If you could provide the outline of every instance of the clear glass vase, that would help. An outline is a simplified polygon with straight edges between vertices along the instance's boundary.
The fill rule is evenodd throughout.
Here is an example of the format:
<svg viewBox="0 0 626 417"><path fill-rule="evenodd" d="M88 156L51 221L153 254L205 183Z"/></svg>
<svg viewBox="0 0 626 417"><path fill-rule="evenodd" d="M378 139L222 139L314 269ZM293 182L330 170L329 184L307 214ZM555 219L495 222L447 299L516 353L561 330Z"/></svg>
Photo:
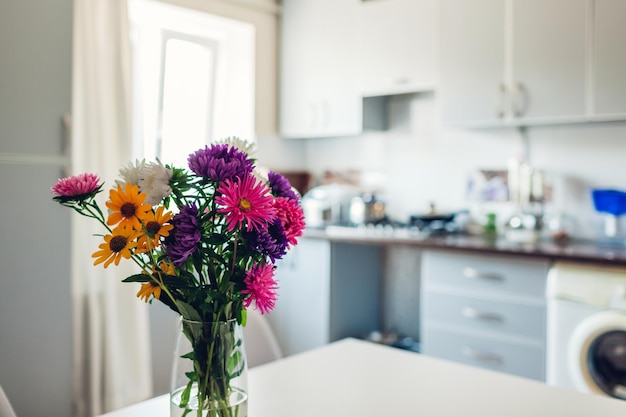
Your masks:
<svg viewBox="0 0 626 417"><path fill-rule="evenodd" d="M223 322L201 322L185 320L181 318L173 358L170 391L170 417L188 416L193 417L247 417L248 394L247 389L247 364L242 326L234 320Z"/></svg>

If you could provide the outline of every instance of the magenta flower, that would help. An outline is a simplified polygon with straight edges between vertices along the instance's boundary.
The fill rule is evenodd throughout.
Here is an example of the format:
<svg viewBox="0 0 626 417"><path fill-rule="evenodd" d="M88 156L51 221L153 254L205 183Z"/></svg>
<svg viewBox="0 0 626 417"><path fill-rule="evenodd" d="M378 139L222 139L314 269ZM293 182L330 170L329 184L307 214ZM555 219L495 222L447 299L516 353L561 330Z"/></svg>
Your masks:
<svg viewBox="0 0 626 417"><path fill-rule="evenodd" d="M248 287L240 292L243 294L247 294L250 296L244 300L245 307L248 308L254 300L257 309L263 314L271 311L275 306L277 296L275 291L279 288L274 278L274 266L271 264L260 265L262 264L255 264L247 273L243 283Z"/></svg>
<svg viewBox="0 0 626 417"><path fill-rule="evenodd" d="M302 235L305 227L304 214L302 209L297 201L284 197L279 197L275 199L274 205L275 211L275 216L281 220L285 233L290 244L293 245L297 244L297 237Z"/></svg>
<svg viewBox="0 0 626 417"><path fill-rule="evenodd" d="M264 229L269 222L274 219L273 198L268 187L262 182L256 180L252 175L247 175L237 180L225 180L217 190L220 195L215 198L216 203L221 206L218 212L226 215L227 230L232 231L246 223L246 231L254 230L258 231Z"/></svg>
<svg viewBox="0 0 626 417"><path fill-rule="evenodd" d="M96 174L86 173L76 175L65 178L59 179L55 185L51 188L51 192L55 195L54 200L65 202L68 201L82 201L97 194L101 188L100 179Z"/></svg>

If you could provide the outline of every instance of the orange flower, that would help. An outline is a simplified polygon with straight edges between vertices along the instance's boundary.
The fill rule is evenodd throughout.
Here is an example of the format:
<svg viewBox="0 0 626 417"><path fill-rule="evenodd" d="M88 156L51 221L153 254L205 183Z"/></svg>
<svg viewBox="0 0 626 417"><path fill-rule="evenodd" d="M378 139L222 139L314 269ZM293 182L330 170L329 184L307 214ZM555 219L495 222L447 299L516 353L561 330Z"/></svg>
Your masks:
<svg viewBox="0 0 626 417"><path fill-rule="evenodd" d="M115 225L119 223L119 227L130 227L137 231L142 230L141 221L146 219L147 213L151 211L151 205L144 203L146 197L146 193L140 193L138 185L133 185L127 182L124 191L119 183L116 189L110 189L110 199L106 202L106 206L112 211L107 220L107 225Z"/></svg>
<svg viewBox="0 0 626 417"><path fill-rule="evenodd" d="M154 282L155 281L151 281L142 284L139 290L136 295L138 298L142 299L147 303L152 295L155 299L159 299L161 295L161 288L158 283Z"/></svg>
<svg viewBox="0 0 626 417"><path fill-rule="evenodd" d="M134 241L137 237L138 233L132 229L121 227L119 227L113 230L112 234L109 234L104 237L105 242L99 245L100 250L99 250L92 254L92 258L97 258L94 262L95 266L105 261L104 267L106 268L113 262L118 266L121 258L129 259L131 256L131 249L135 247L138 244Z"/></svg>
<svg viewBox="0 0 626 417"><path fill-rule="evenodd" d="M161 237L165 237L169 236L169 231L173 229L173 225L168 223L173 217L172 213L170 212L163 213L165 209L163 206L159 206L155 212L151 210L147 214L143 222L143 229L144 233L139 236L137 253L142 253L154 249L159 246Z"/></svg>
<svg viewBox="0 0 626 417"><path fill-rule="evenodd" d="M138 298L142 299L147 303L150 299L151 294L155 299L160 299L161 294L162 290L159 284L155 281L151 281L142 284L139 290L136 295ZM158 276L162 273L173 276L175 275L175 269L173 265L169 263L162 261L159 266L159 271L156 271L153 267L153 275Z"/></svg>

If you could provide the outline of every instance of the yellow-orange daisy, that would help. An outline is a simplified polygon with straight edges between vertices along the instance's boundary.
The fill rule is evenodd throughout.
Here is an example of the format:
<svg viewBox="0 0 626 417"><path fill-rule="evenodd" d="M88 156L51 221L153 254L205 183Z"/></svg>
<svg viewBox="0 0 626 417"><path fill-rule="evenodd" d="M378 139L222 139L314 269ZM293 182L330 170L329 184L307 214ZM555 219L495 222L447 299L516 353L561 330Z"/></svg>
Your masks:
<svg viewBox="0 0 626 417"><path fill-rule="evenodd" d="M118 266L122 257L128 260L131 256L131 251L138 243L134 241L139 233L131 229L122 227L118 227L112 231L112 234L109 234L104 237L105 242L99 245L100 250L97 251L92 254L92 258L96 258L93 265L97 265L105 261L104 266L106 268L113 262Z"/></svg>
<svg viewBox="0 0 626 417"><path fill-rule="evenodd" d="M161 237L165 237L169 236L169 231L173 229L173 225L167 223L174 217L170 211L164 213L165 208L163 206L159 206L156 210L148 212L143 222L143 234L139 236L138 243L138 252L145 252L153 249L159 246Z"/></svg>
<svg viewBox="0 0 626 417"><path fill-rule="evenodd" d="M119 223L119 227L131 227L136 230L142 230L141 221L145 220L147 213L151 211L151 205L144 203L146 197L146 193L140 193L138 185L133 185L127 182L124 189L118 184L117 189L111 189L109 201L106 202L106 205L111 211L107 220L107 225L115 225Z"/></svg>
<svg viewBox="0 0 626 417"><path fill-rule="evenodd" d="M136 295L138 298L142 299L146 302L148 302L151 295L156 299L160 298L162 290L158 283L155 281L151 281L142 284L139 290ZM167 263L163 261L159 265L159 272L153 267L153 275L156 275L158 278L158 274L162 273L173 276L175 275L175 268L171 263Z"/></svg>
<svg viewBox="0 0 626 417"><path fill-rule="evenodd" d="M136 295L138 298L142 299L147 303L152 295L155 299L159 299L161 295L161 288L156 282L150 281L149 282L143 283L140 288Z"/></svg>

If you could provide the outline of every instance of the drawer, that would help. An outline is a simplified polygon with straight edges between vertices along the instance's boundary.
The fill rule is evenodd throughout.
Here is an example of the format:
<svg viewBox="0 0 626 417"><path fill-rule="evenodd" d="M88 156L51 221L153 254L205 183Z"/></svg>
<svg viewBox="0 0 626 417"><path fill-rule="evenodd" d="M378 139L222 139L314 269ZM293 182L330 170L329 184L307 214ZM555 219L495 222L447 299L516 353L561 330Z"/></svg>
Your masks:
<svg viewBox="0 0 626 417"><path fill-rule="evenodd" d="M528 378L544 381L545 377L545 352L543 348L530 345L522 345L496 339L454 332L434 326L429 325L423 329L422 338L422 352L428 355L465 364Z"/></svg>
<svg viewBox="0 0 626 417"><path fill-rule="evenodd" d="M422 297L423 307L422 317L431 322L436 322L451 326L455 326L474 331L486 331L519 336L541 340L545 340L545 305L529 305L511 302L503 302L461 295L444 294L430 291L424 293Z"/></svg>
<svg viewBox="0 0 626 417"><path fill-rule="evenodd" d="M430 251L425 251L422 266L422 277L425 286L436 285L442 285L465 289L472 289L478 291L496 291L544 297L545 284L549 263L548 261L523 259L512 257L485 255L480 256L446 252Z"/></svg>

